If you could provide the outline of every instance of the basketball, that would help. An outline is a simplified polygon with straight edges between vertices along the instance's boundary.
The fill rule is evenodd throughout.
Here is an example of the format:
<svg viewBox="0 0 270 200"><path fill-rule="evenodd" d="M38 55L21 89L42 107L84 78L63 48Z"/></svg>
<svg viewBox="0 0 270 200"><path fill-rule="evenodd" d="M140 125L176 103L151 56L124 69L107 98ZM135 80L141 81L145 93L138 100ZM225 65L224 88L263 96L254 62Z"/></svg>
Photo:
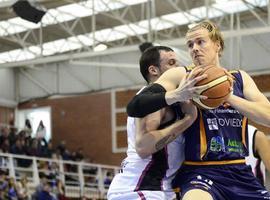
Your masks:
<svg viewBox="0 0 270 200"><path fill-rule="evenodd" d="M201 91L200 94L201 95L207 96L209 98L205 99L193 98L193 101L200 107L206 109L213 109L221 105L228 97L230 93L231 84L227 75L224 68L218 67L211 65L209 66L205 67L202 72L198 74L198 76L200 75L207 74L207 78L204 79L198 82L197 82L195 86L200 86L208 84L210 88Z"/></svg>

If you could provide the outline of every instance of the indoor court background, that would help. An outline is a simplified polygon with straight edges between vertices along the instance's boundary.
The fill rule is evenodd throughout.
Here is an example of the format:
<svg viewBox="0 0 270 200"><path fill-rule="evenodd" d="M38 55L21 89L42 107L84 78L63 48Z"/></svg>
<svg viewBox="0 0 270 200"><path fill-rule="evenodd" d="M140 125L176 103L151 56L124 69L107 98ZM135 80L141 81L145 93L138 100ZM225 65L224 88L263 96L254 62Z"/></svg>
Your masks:
<svg viewBox="0 0 270 200"><path fill-rule="evenodd" d="M251 75L260 90L270 99L270 0L135 0L26 0L26 13L22 12L15 13L14 5L18 2L13 0L0 0L0 116L1 134L4 128L21 130L25 128L24 121L27 117L25 113L29 113L44 109L48 109L50 128L46 127L51 134L52 145L55 148L64 141L67 149L72 153L81 148L84 157L91 166L86 166L94 170L93 177L97 179L83 191L85 186L81 182L87 183L86 175L83 170L85 166L81 166L78 161L69 164L77 167L74 173L75 184L71 183L68 190L70 197L77 198L85 194L88 198L104 198L107 187L103 182L107 172L116 173L125 154L127 144L126 139L126 116L125 108L129 100L145 83L140 74L138 62L140 56L139 45L145 42L151 42L157 45L167 45L173 47L177 51L180 61L185 65L190 64L190 59L185 46L184 37L189 25L204 19L211 19L220 26L224 35L226 47L222 59L222 65L229 69L243 69ZM37 178L37 174L42 171L39 167L42 160L34 161L33 157L26 157L38 166L31 165L27 172L20 168L16 168L16 164L11 168L3 165L1 169L5 169L19 180L22 174L28 174L33 188ZM58 163L59 170L62 174L62 178L66 180L69 172L64 170L67 163ZM16 160L13 156L0 153L0 158L4 158L12 162ZM254 124L258 129L264 131L270 138L270 129L265 127ZM35 13L36 9L43 12L44 16L38 22ZM267 186L270 190L270 180L268 175ZM37 130L32 130L35 135ZM20 7L21 12L25 9Z"/></svg>

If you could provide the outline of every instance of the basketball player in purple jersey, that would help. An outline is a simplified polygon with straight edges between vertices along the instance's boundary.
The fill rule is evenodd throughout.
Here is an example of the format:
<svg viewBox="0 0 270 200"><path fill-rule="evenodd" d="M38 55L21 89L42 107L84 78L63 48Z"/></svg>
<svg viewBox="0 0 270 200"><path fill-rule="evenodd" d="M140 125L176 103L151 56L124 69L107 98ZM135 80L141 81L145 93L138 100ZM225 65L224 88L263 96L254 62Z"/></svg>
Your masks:
<svg viewBox="0 0 270 200"><path fill-rule="evenodd" d="M180 188L182 199L187 200L201 199L208 200L247 200L270 199L270 195L254 176L250 167L245 164L245 158L248 154L248 146L247 117L257 123L270 127L270 104L266 97L260 92L252 79L246 72L241 70L230 72L234 79L233 86L233 92L227 100L228 105L209 110L198 109L198 116L196 120L185 132L185 161L174 181L174 186ZM216 25L209 21L203 21L189 30L186 35L187 45L195 67L187 76L182 69L177 68L169 70L162 75L155 83L161 88L158 94L149 91L143 92L131 101L127 110L129 115L136 117L142 117L148 112L153 112L161 107L175 103L189 100L193 98L202 98L193 87L184 87L187 83L196 82L196 69L210 65L220 66L219 58L224 48L224 41L219 30Z"/></svg>

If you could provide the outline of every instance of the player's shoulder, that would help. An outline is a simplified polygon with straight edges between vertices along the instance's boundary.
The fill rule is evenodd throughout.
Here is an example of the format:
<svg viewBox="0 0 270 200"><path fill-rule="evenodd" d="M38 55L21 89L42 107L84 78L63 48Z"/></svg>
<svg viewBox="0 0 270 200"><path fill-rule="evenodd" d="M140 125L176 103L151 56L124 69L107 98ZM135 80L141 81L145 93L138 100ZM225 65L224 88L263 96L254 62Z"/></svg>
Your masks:
<svg viewBox="0 0 270 200"><path fill-rule="evenodd" d="M234 75L238 74L243 76L244 74L244 76L249 74L245 71L241 69L231 69L227 71L230 71L228 72Z"/></svg>
<svg viewBox="0 0 270 200"><path fill-rule="evenodd" d="M234 74L240 73L239 72L239 70L233 69L229 70L229 73Z"/></svg>
<svg viewBox="0 0 270 200"><path fill-rule="evenodd" d="M190 65L184 67L187 72L188 72L192 71L195 67L195 65L194 64L190 64Z"/></svg>
<svg viewBox="0 0 270 200"><path fill-rule="evenodd" d="M238 80L242 80L240 81L242 82L243 75L244 77L245 75L247 73L242 70L238 69L231 69L230 68L229 73L235 77L237 81Z"/></svg>

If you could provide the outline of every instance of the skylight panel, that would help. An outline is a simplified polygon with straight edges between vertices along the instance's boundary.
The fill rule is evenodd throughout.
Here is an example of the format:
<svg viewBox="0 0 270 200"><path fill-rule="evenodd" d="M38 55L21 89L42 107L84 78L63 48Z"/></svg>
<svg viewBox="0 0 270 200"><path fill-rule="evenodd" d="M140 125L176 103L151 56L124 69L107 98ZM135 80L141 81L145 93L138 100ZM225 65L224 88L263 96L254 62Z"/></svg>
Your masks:
<svg viewBox="0 0 270 200"><path fill-rule="evenodd" d="M10 24L6 30L8 34L12 34L20 32L27 30L26 28L16 24Z"/></svg>
<svg viewBox="0 0 270 200"><path fill-rule="evenodd" d="M66 40L64 39L60 39L55 41L44 43L43 46L43 55L48 56L48 55L52 55L60 51L61 48L66 45Z"/></svg>
<svg viewBox="0 0 270 200"><path fill-rule="evenodd" d="M225 4L225 0L216 0L216 3L210 6L207 10L204 6L192 9L187 12L179 12L161 16L160 18L154 18L150 21L153 30L160 30L170 28L176 25L182 25L205 18L208 10L208 17L211 18L222 16L224 12L231 13L248 10L248 6L240 0L228 0ZM113 41L126 38L126 37L144 34L148 32L148 20L144 20L139 22L126 25L122 25L97 31L95 33L95 46L99 43ZM45 26L50 24L57 23L73 19L76 17L80 17L87 16L87 12L91 16L92 0L91 0L81 2L74 7L70 5L66 6L62 6L56 9L50 9L44 17L42 21ZM92 46L94 37L93 32L76 36L45 43L43 45L42 56L46 56L64 52L81 48L84 46ZM17 49L12 51L0 53L0 63L6 62L10 62L34 58L41 55L41 49L39 45L35 45L23 50L21 49ZM12 33L24 31L29 28L39 27L41 25L28 22L24 20L14 18L7 21L0 22L0 36L7 35ZM95 1L95 8L100 12L109 9L115 9L129 5L145 2L147 0L117 0L113 3L108 3L109 0L104 0L108 5L107 7L99 1ZM268 5L268 0L247 0L245 1L256 6L264 6ZM56 21L55 16L58 16ZM86 8L83 7L87 4ZM74 11L75 14L71 13Z"/></svg>
<svg viewBox="0 0 270 200"><path fill-rule="evenodd" d="M160 18L155 18L151 20L152 29L157 30L161 30L166 29L172 27L173 24L167 21L163 20Z"/></svg>
<svg viewBox="0 0 270 200"><path fill-rule="evenodd" d="M41 50L40 46L30 46L29 48L28 46L28 51L37 56L41 55Z"/></svg>
<svg viewBox="0 0 270 200"><path fill-rule="evenodd" d="M94 6L95 14L97 14L97 13L111 10L118 9L124 7L124 5L116 1L104 0L102 1L104 2L100 1L94 1ZM89 1L81 2L80 4L86 7L91 9L93 8L93 4L92 0L87 0Z"/></svg>
<svg viewBox="0 0 270 200"><path fill-rule="evenodd" d="M11 62L11 58L10 57L9 52L3 52L5 53L1 53L0 56L0 63Z"/></svg>
<svg viewBox="0 0 270 200"><path fill-rule="evenodd" d="M80 42L84 44L86 46L91 46L93 44L93 40L91 36L89 35L91 34L87 34L83 35L79 35L77 36Z"/></svg>
<svg viewBox="0 0 270 200"><path fill-rule="evenodd" d="M112 29L110 28L106 29L105 29L98 31L95 32L95 36L94 37L92 32L91 34L90 32L90 36L94 38L95 37L95 40L100 41L106 41L106 40L109 36L112 31Z"/></svg>
<svg viewBox="0 0 270 200"><path fill-rule="evenodd" d="M71 14L63 12L60 9L62 8L58 7L60 8L49 10L49 11L45 16L48 14L49 15L51 15L52 19L53 19L55 20L50 23L56 24L54 23L59 23L75 19L76 17L71 15Z"/></svg>
<svg viewBox="0 0 270 200"><path fill-rule="evenodd" d="M7 35L16 33L26 31L27 29L31 29L39 27L40 26L33 23L31 23L18 17L14 18L13 18L6 21L1 21L0 24L0 36L5 36Z"/></svg>
<svg viewBox="0 0 270 200"><path fill-rule="evenodd" d="M10 34L8 31L8 30L11 26L11 24L6 21L2 21L4 22L0 22L0 35L3 36Z"/></svg>
<svg viewBox="0 0 270 200"><path fill-rule="evenodd" d="M123 39L127 37L125 34L121 33L116 30L112 30L108 36L109 37L105 40L103 41L109 42L117 40Z"/></svg>
<svg viewBox="0 0 270 200"><path fill-rule="evenodd" d="M68 51L82 48L83 45L81 43L75 42L74 42L70 39L67 40L68 49L69 47Z"/></svg>
<svg viewBox="0 0 270 200"><path fill-rule="evenodd" d="M86 8L80 4L70 4L68 5L59 7L58 10L64 13L70 13L70 15L77 17L83 17L87 16L92 15L92 11L91 10Z"/></svg>
<svg viewBox="0 0 270 200"><path fill-rule="evenodd" d="M202 7L200 7L189 10L191 11L187 14L190 14L191 18L192 16L194 21L195 20L201 19L206 17L206 7L204 6Z"/></svg>
<svg viewBox="0 0 270 200"><path fill-rule="evenodd" d="M148 31L149 30L145 27L142 28L142 26L146 26L144 20L144 21L139 22L140 26L136 24L122 25L115 27L114 30L115 30L122 33L126 34L128 36L132 36L136 34L136 33L138 34L142 34Z"/></svg>
<svg viewBox="0 0 270 200"><path fill-rule="evenodd" d="M31 53L26 50L18 49L15 50L9 51L10 52L5 52L0 54L0 63L9 62L19 61L28 59L32 59L36 57Z"/></svg>
<svg viewBox="0 0 270 200"><path fill-rule="evenodd" d="M137 1L131 0L115 0L126 5L133 5L147 2L147 0L135 0Z"/></svg>
<svg viewBox="0 0 270 200"><path fill-rule="evenodd" d="M229 3L226 3L225 2L214 4L213 7L217 8L227 13L233 13L243 11L246 7L244 3L240 1L233 1Z"/></svg>
<svg viewBox="0 0 270 200"><path fill-rule="evenodd" d="M35 58L35 55L34 55L28 51L27 52L27 48L26 50L22 50L19 52L17 52L17 57L14 57L16 61L20 61L24 60L31 59Z"/></svg>
<svg viewBox="0 0 270 200"><path fill-rule="evenodd" d="M227 2L223 0L216 0L216 2L217 3L213 4L213 7L217 8L227 13L234 13L244 11L248 9L247 5L242 1L240 0L231 1ZM245 2L258 6L262 7L267 5L268 3L268 1L266 0L256 1L258 0L248 0Z"/></svg>
<svg viewBox="0 0 270 200"><path fill-rule="evenodd" d="M190 22L189 21L187 18L187 16L186 16L182 13L173 13L171 14L170 14L162 16L162 19L164 19L168 21L171 21L175 26L175 24L180 25L182 25Z"/></svg>
<svg viewBox="0 0 270 200"><path fill-rule="evenodd" d="M79 38L75 36L76 37L71 37L67 39L67 42L70 44L68 44L71 50L78 49L83 47L83 43L79 40Z"/></svg>
<svg viewBox="0 0 270 200"><path fill-rule="evenodd" d="M15 18L9 19L8 22L12 24L21 26L25 28L30 29L39 28L37 27L41 26L34 23L30 22L19 17L17 17Z"/></svg>

